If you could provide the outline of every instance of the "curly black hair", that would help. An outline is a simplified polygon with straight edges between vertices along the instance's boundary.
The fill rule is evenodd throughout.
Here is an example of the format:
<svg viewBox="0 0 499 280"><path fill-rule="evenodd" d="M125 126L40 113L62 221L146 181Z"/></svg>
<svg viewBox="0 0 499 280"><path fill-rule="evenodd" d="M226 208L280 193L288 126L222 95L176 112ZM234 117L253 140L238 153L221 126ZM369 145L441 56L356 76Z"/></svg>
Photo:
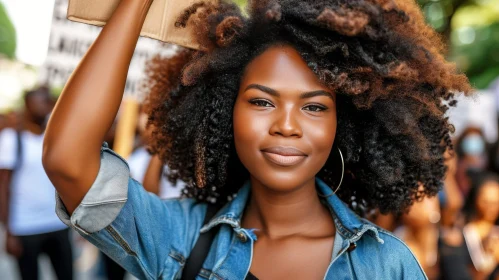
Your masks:
<svg viewBox="0 0 499 280"><path fill-rule="evenodd" d="M179 17L176 26L192 25L201 50L194 52L185 50L170 58L155 57L149 65L146 90L149 94L147 110L154 128L152 149L170 168L169 178L173 181L180 179L188 183L183 195L207 202L227 202L250 176L235 154L232 123L233 106L237 96L241 77L246 66L252 59L272 45L287 44L295 47L323 83L337 93L338 126L335 144L343 151L346 171L344 182L338 193L340 198L361 214L377 208L383 213L401 213L416 200L428 195L435 195L441 187L446 168L443 153L452 147L450 135L453 129L445 115L446 111L456 104L455 94L472 92L468 79L443 58L444 46L437 33L425 24L421 11L413 1L369 0L250 0L245 14L231 1L201 2L193 5ZM333 188L337 185L341 168L335 149L317 176ZM418 187L424 184L424 192L418 192Z"/></svg>

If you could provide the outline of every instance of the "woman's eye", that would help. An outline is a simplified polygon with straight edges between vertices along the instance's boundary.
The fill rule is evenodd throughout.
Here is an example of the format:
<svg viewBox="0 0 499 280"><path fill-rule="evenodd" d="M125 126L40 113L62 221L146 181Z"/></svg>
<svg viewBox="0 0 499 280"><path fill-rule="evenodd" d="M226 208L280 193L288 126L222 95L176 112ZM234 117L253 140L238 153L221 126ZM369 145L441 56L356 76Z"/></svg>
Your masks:
<svg viewBox="0 0 499 280"><path fill-rule="evenodd" d="M313 112L320 112L326 110L327 108L323 106L315 105L308 105L304 107L305 110Z"/></svg>
<svg viewBox="0 0 499 280"><path fill-rule="evenodd" d="M273 105L269 102L265 100L259 99L253 99L255 100L250 100L250 103L257 106L262 107L273 107Z"/></svg>

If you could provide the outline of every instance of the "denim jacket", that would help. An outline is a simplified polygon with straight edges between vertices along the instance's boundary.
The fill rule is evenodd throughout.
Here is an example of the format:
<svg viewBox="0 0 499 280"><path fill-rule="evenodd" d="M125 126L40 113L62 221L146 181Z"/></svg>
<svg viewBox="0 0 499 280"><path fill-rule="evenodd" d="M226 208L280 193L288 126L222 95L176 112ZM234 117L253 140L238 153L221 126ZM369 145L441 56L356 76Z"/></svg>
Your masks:
<svg viewBox="0 0 499 280"><path fill-rule="evenodd" d="M179 199L161 200L156 196L144 190L141 184L130 177L127 162L103 145L101 152L101 166L96 180L80 204L70 217L59 197L57 197L56 212L63 222L74 229L131 273L140 279L180 279L185 262L196 242L199 234L220 225L210 250L201 270L196 279L209 279L218 280L227 279L244 280L249 271L253 255L253 244L258 241L252 229L241 228L241 218L250 193L249 183L242 187L235 198L221 209L207 224L203 224L207 205L191 199ZM317 179L318 191L327 196L323 201L329 208L336 227L336 234L332 258L323 279L427 279L418 262L405 244L390 233L379 228L354 214L332 191L325 183Z"/></svg>

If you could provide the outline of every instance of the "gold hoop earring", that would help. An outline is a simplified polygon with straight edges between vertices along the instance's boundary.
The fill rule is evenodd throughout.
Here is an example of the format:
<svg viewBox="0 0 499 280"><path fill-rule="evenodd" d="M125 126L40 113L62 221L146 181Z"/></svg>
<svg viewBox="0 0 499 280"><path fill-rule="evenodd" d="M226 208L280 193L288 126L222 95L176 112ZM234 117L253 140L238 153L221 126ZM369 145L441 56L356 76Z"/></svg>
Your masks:
<svg viewBox="0 0 499 280"><path fill-rule="evenodd" d="M343 181L344 175L344 171L345 167L344 160L341 150L338 148L337 148L339 153L342 165L342 170L339 184L338 185L334 191L334 192L328 195L323 195L319 193L319 196L324 197L328 197L334 195L339 189L340 188Z"/></svg>

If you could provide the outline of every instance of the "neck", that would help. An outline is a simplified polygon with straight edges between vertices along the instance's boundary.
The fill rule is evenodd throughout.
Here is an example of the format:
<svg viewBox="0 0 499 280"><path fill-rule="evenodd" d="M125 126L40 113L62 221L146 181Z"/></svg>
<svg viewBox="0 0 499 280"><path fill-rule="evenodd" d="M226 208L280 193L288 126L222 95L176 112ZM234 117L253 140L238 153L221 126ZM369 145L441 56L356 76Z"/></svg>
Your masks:
<svg viewBox="0 0 499 280"><path fill-rule="evenodd" d="M420 227L414 227L409 229L407 238L413 246L417 244L418 250L421 254L419 261L423 264L423 268L427 268L431 267L435 264L437 260L438 240L438 230L436 226L432 224L430 224Z"/></svg>
<svg viewBox="0 0 499 280"><path fill-rule="evenodd" d="M434 240L436 244L436 240L433 235L436 234L437 229L436 226L432 225L433 224L429 224L421 227L411 227L409 231L410 237L411 238L420 244L424 244L427 243L428 239L429 239L433 241Z"/></svg>
<svg viewBox="0 0 499 280"><path fill-rule="evenodd" d="M291 191L284 192L273 190L265 186L254 178L251 179L252 188L251 197L246 210L243 225L246 228L253 228L258 229L254 234L260 235L264 235L272 239L277 239L293 235L306 235L317 234L317 229L327 225L328 233L334 233L334 224L328 209L322 205L319 199L315 185L315 178L301 186Z"/></svg>

